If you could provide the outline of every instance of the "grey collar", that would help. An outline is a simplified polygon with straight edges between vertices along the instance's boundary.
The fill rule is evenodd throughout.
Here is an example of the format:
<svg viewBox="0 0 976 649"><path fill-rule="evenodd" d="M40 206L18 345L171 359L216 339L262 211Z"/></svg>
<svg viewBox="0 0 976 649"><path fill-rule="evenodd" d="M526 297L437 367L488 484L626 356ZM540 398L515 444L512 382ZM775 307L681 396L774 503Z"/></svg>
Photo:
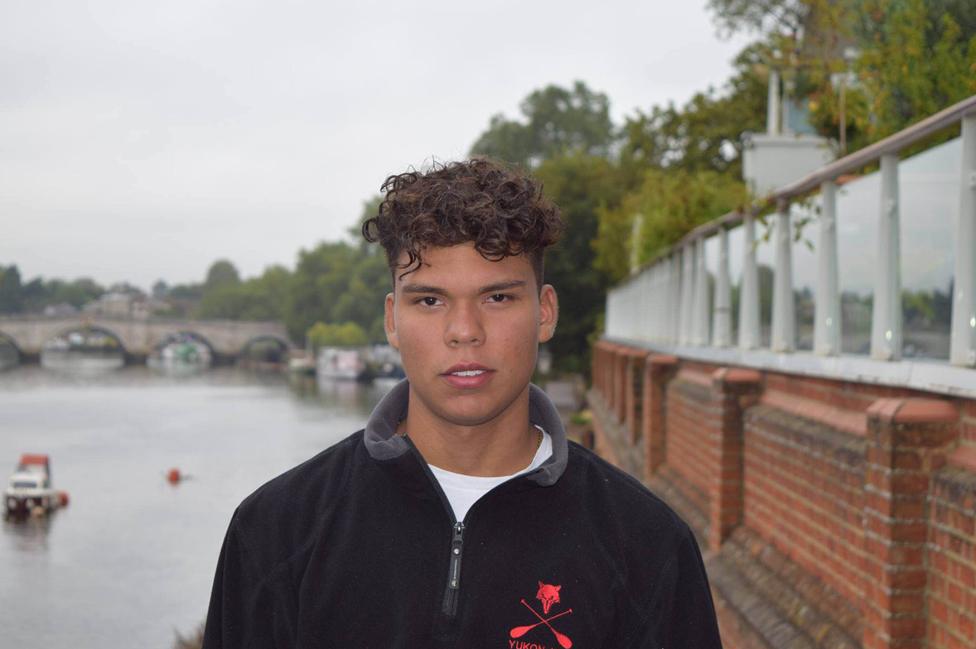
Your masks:
<svg viewBox="0 0 976 649"><path fill-rule="evenodd" d="M376 406L368 419L364 433L364 444L370 456L378 460L391 460L409 452L410 445L405 438L396 435L397 424L406 416L410 383L404 378ZM559 414L545 392L537 386L529 384L529 396L530 422L541 426L552 438L553 454L539 467L526 476L543 487L554 484L565 470L568 460L568 442Z"/></svg>

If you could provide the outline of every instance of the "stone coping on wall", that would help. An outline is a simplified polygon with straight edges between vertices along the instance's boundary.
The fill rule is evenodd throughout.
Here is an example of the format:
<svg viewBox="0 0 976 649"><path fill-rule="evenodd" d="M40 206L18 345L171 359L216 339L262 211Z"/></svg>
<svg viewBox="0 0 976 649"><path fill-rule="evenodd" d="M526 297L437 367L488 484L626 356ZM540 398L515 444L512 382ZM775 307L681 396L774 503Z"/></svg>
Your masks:
<svg viewBox="0 0 976 649"><path fill-rule="evenodd" d="M637 340L605 338L608 343L653 352L672 355L689 360L785 372L793 374L872 384L903 387L946 395L976 398L976 369L950 365L946 362L903 359L899 361L881 361L858 355L820 356L806 351L779 353L764 349L746 350L730 347L729 348L669 345Z"/></svg>

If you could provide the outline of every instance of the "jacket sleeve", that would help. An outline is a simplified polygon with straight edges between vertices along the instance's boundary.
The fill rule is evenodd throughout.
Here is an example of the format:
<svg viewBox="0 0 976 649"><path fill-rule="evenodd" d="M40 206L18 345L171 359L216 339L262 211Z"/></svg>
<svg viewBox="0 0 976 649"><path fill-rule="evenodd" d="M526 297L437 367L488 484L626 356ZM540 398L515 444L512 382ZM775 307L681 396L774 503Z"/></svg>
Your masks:
<svg viewBox="0 0 976 649"><path fill-rule="evenodd" d="M239 525L237 511L228 528L220 553L213 585L204 634L203 649L221 649L270 648L275 646L271 620L267 619L269 612L261 603L264 598L261 593L264 587L263 582L248 551Z"/></svg>
<svg viewBox="0 0 976 649"><path fill-rule="evenodd" d="M629 646L642 649L722 649L715 610L702 558L695 538L686 525L670 563L657 587L643 630Z"/></svg>

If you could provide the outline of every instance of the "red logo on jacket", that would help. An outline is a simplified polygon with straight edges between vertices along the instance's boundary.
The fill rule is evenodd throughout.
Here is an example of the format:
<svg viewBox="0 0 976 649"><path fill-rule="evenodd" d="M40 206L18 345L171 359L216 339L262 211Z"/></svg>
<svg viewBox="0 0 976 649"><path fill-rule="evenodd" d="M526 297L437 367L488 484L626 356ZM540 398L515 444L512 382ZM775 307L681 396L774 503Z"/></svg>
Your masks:
<svg viewBox="0 0 976 649"><path fill-rule="evenodd" d="M536 597L542 604L544 613L548 614L552 605L560 602L559 592L561 587L560 585L551 585L538 581L539 587Z"/></svg>
<svg viewBox="0 0 976 649"><path fill-rule="evenodd" d="M573 643L569 637L552 626L552 621L572 613L572 608L547 617L553 605L560 603L560 585L546 584L540 581L536 597L541 602L543 611L540 615L523 597L520 601L522 605L532 612L537 621L525 625L513 627L509 634L511 639L509 643L511 649L515 649L520 645L527 646L526 643L515 643L513 640L521 637L541 626L547 627L561 647L565 649L570 649Z"/></svg>

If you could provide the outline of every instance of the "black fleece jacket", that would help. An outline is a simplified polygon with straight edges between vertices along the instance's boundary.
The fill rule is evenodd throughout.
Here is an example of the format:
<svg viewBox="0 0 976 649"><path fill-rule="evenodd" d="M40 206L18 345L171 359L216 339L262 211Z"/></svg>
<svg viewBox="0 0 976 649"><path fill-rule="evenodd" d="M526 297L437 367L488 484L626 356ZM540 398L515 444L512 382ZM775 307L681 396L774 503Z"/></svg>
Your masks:
<svg viewBox="0 0 976 649"><path fill-rule="evenodd" d="M473 505L463 522L458 522L423 458L407 438L394 435L396 425L405 415L409 385L404 381L394 388L375 409L364 429L261 487L241 503L231 521L219 559L205 631L205 649L296 648L410 648L453 647L503 649L598 648L703 649L720 648L714 610L698 547L686 523L638 482L567 439L557 412L541 389L530 387L530 419L551 433L555 452L540 468L501 484Z"/></svg>

